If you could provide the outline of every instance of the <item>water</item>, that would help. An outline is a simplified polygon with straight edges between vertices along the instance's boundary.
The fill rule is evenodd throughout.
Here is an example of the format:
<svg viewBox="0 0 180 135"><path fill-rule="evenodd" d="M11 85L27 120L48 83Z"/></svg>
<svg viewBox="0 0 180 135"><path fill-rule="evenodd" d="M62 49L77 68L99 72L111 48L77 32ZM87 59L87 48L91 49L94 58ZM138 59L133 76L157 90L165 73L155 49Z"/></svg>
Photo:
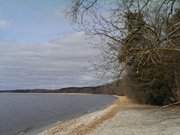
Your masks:
<svg viewBox="0 0 180 135"><path fill-rule="evenodd" d="M30 131L44 127L55 122L70 119L74 117L76 117L86 113L95 111L96 110L101 109L110 104L115 100L115 97L111 96L103 95L75 95L53 94L22 94L2 93L4 94L0 94L0 135L17 135L20 133Z"/></svg>

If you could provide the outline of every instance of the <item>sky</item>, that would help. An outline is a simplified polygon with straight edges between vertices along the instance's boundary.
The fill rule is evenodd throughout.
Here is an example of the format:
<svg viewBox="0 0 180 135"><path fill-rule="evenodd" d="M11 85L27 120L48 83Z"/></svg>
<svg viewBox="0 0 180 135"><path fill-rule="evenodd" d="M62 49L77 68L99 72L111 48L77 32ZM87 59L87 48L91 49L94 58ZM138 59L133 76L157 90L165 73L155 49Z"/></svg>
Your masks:
<svg viewBox="0 0 180 135"><path fill-rule="evenodd" d="M90 45L83 31L77 31L77 27L66 17L64 13L70 6L72 0L0 0L0 90L9 89L54 88L58 88L72 86L86 86L102 84L107 81L97 77L96 72L92 66L99 61L100 55L100 51L97 47Z"/></svg>
<svg viewBox="0 0 180 135"><path fill-rule="evenodd" d="M64 35L65 33L69 33L73 31L73 27L70 27L70 23L66 17L65 19L64 12L65 10L70 7L71 0L0 0L0 40L4 40L20 42L27 43L39 43L46 42L52 38L53 38L60 35Z"/></svg>

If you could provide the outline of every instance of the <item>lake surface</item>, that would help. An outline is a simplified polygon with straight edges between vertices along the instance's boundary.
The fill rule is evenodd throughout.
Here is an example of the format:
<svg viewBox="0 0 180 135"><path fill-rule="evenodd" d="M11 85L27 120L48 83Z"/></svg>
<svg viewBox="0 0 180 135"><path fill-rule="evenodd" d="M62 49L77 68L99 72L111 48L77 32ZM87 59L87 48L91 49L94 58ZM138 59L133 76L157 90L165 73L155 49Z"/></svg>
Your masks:
<svg viewBox="0 0 180 135"><path fill-rule="evenodd" d="M75 95L53 94L22 94L2 93L4 94L0 94L0 135L18 135L45 127L58 121L61 121L69 119L91 112L101 109L111 104L116 98L112 96L104 95Z"/></svg>

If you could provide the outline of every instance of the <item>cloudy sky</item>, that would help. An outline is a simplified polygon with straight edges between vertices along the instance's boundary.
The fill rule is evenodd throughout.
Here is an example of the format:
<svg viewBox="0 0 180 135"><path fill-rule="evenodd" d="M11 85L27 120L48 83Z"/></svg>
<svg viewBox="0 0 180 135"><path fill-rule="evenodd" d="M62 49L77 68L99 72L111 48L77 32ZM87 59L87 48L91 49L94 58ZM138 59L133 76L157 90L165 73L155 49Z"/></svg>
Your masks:
<svg viewBox="0 0 180 135"><path fill-rule="evenodd" d="M83 31L76 31L74 26L64 15L64 11L70 6L71 0L0 0L0 89L13 89L36 88L56 88L72 86L86 86L104 83L106 81L97 77L94 69L93 64L99 62L98 58L100 57L100 51L95 47L89 44Z"/></svg>

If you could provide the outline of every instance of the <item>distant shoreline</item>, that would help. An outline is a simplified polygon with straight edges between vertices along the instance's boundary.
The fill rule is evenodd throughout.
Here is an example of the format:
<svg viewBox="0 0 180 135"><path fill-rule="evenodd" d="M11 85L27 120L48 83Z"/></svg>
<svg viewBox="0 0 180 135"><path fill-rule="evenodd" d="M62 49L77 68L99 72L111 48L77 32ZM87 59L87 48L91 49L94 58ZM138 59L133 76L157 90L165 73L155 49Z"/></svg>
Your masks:
<svg viewBox="0 0 180 135"><path fill-rule="evenodd" d="M81 87L70 87L58 89L24 89L8 90L0 90L0 93L74 93L91 94L101 94L116 95L123 96L123 92L115 90L113 86L111 84L108 84L104 85L97 86Z"/></svg>

